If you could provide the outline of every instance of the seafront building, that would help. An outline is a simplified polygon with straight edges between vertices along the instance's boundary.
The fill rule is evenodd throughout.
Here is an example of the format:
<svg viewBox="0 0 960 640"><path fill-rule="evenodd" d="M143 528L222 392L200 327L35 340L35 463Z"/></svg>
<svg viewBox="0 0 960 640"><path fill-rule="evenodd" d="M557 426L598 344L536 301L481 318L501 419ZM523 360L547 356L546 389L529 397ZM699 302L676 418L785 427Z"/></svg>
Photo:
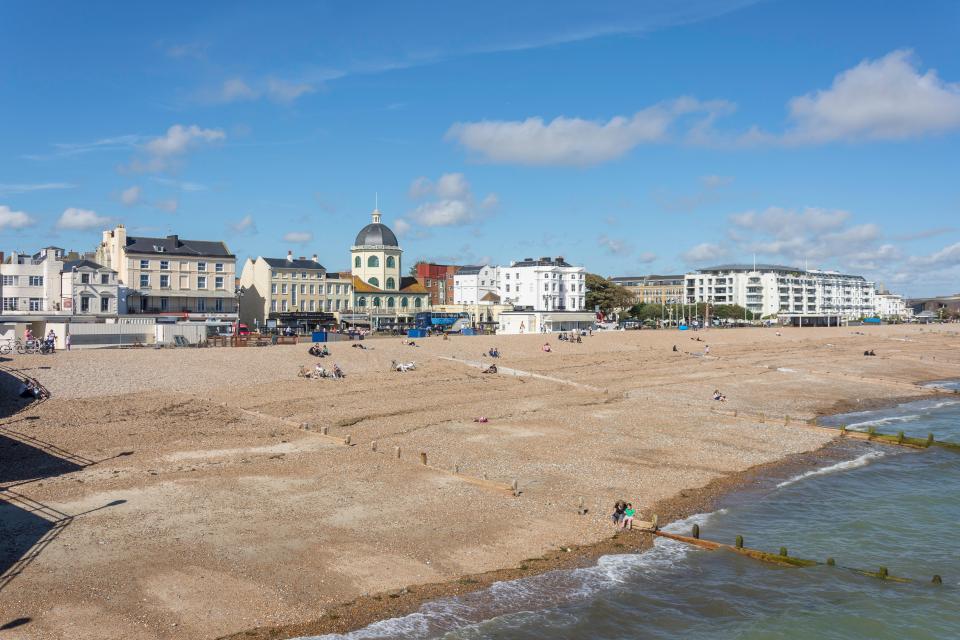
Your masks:
<svg viewBox="0 0 960 640"><path fill-rule="evenodd" d="M61 289L61 273L63 269L64 249L50 246L44 248L32 255L14 252L0 264L0 298L2 302L1 314L8 316L41 316L62 313L63 303Z"/></svg>
<svg viewBox="0 0 960 640"><path fill-rule="evenodd" d="M871 316L876 313L875 284L860 276L844 274L836 271L812 270L773 264L727 264L702 269L685 275L685 303L736 304L764 318L778 318L782 323L810 325L829 324Z"/></svg>
<svg viewBox="0 0 960 640"><path fill-rule="evenodd" d="M643 276L617 276L608 278L611 282L623 287L632 293L634 297L634 303L657 304L678 304L685 299L685 275L645 275Z"/></svg>
<svg viewBox="0 0 960 640"><path fill-rule="evenodd" d="M234 323L238 317L237 293L234 286L236 270L236 259L223 241L185 240L174 234L162 237L129 236L123 224L118 224L115 229L103 231L101 244L96 249L96 263L117 271L120 288L119 314L135 314L203 321L210 319Z"/></svg>
<svg viewBox="0 0 960 640"><path fill-rule="evenodd" d="M415 313L427 311L430 306L430 296L426 288L411 276L403 276L402 250L394 232L382 222L381 212L376 208L371 215L371 222L360 230L351 249L352 306L353 314L342 314L341 321L349 325L366 325L373 329L397 330L415 326Z"/></svg>
<svg viewBox="0 0 960 640"><path fill-rule="evenodd" d="M454 277L454 293L453 300L454 304L463 305L494 304L500 302L498 291L498 267L488 265L467 265L460 267Z"/></svg>
<svg viewBox="0 0 960 640"><path fill-rule="evenodd" d="M244 264L240 277L240 321L253 330L291 327L301 332L311 331L336 325L338 314L350 311L352 296L352 277L344 277L338 272L330 272L320 263L316 254L309 259L303 256L296 258L289 251L285 258L258 257L254 259L248 258Z"/></svg>
<svg viewBox="0 0 960 640"><path fill-rule="evenodd" d="M875 296L875 315L885 321L904 321L913 316L913 309L906 304L906 302L901 295L892 293L888 291L878 292Z"/></svg>
<svg viewBox="0 0 960 640"><path fill-rule="evenodd" d="M118 314L119 283L116 271L87 259L79 259L63 262L61 280L62 308L76 316L92 316L96 318L115 318Z"/></svg>
<svg viewBox="0 0 960 640"><path fill-rule="evenodd" d="M454 277L461 267L457 265L439 264L424 262L419 262L415 264L417 281L429 292L431 306L455 304L455 286Z"/></svg>

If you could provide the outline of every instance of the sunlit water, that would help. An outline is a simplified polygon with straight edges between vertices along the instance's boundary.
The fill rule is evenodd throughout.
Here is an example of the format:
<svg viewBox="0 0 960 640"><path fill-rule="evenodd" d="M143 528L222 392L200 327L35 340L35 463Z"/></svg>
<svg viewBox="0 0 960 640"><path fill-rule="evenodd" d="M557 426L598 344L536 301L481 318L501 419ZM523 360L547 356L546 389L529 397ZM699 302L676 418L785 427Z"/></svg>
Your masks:
<svg viewBox="0 0 960 640"><path fill-rule="evenodd" d="M960 638L960 552L956 540L960 523L960 453L939 449L920 451L849 441L846 461L792 477L770 478L766 486L730 496L720 510L671 525L670 530L688 534L694 521L700 524L702 537L730 543L740 533L748 546L775 552L784 545L792 556L824 561L833 556L837 567L780 568L725 552L707 552L661 538L647 553L603 557L591 568L559 571L495 585L478 593L427 603L416 614L381 622L344 636L351 639L372 638L518 639L751 638ZM864 430L873 425L881 432L897 432L923 437L932 431L939 440L960 441L960 397L945 396L888 409L833 417L824 423ZM851 572L843 567L875 570L883 564L891 574L916 579L908 584L885 582ZM930 584L934 573L943 576L943 586Z"/></svg>

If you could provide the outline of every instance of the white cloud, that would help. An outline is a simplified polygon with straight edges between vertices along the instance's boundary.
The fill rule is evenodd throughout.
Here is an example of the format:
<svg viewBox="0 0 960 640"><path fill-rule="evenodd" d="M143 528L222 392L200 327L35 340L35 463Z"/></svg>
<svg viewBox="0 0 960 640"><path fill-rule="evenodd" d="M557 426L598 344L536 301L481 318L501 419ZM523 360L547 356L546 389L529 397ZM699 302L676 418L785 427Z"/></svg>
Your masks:
<svg viewBox="0 0 960 640"><path fill-rule="evenodd" d="M411 231L412 225L403 218L398 218L393 221L392 227L398 237L404 237Z"/></svg>
<svg viewBox="0 0 960 640"><path fill-rule="evenodd" d="M929 267L933 266L938 267L950 267L960 265L960 242L948 246L930 255L911 257L910 263L914 265Z"/></svg>
<svg viewBox="0 0 960 640"><path fill-rule="evenodd" d="M127 206L132 206L136 204L140 201L142 194L142 190L140 186L134 185L122 191L120 197L122 203Z"/></svg>
<svg viewBox="0 0 960 640"><path fill-rule="evenodd" d="M260 97L260 93L252 88L240 78L234 78L224 81L220 94L220 100L224 102L230 102L246 100L254 100Z"/></svg>
<svg viewBox="0 0 960 640"><path fill-rule="evenodd" d="M200 93L198 97L201 102L216 104L258 100L262 98L266 98L276 103L289 104L306 94L313 93L317 90L315 84L308 82L293 82L274 77L270 77L257 81L252 84L241 78L237 77L225 80L220 87L213 91L208 90Z"/></svg>
<svg viewBox="0 0 960 640"><path fill-rule="evenodd" d="M731 215L730 222L737 227L757 231L779 237L795 237L798 233L809 231L817 233L841 228L850 219L850 213L843 210L830 210L814 207L807 207L799 211L786 209L779 207L770 207L758 212L753 210Z"/></svg>
<svg viewBox="0 0 960 640"><path fill-rule="evenodd" d="M414 180L409 189L409 193L412 198L419 199L434 197L429 202L420 203L407 217L424 226L430 227L463 225L476 222L499 205L497 194L489 193L478 204L463 173L442 174L435 182L423 176ZM405 220L405 224L409 225L409 221Z"/></svg>
<svg viewBox="0 0 960 640"><path fill-rule="evenodd" d="M794 98L789 103L789 114L794 126L784 135L784 142L801 144L826 142L836 140L898 140L960 128L960 84L944 82L933 69L921 74L910 50L896 50L877 60L865 60L856 66L837 75L830 88Z"/></svg>
<svg viewBox="0 0 960 640"><path fill-rule="evenodd" d="M130 134L100 139L86 143L58 143L51 145L57 150L50 154L30 154L22 157L32 160L46 160L84 154L92 152L121 150L132 149L144 139L141 135Z"/></svg>
<svg viewBox="0 0 960 640"><path fill-rule="evenodd" d="M256 228L255 221L252 214L247 214L238 221L230 225L231 230L237 233L243 233L249 231L252 233L256 233L257 229Z"/></svg>
<svg viewBox="0 0 960 640"><path fill-rule="evenodd" d="M266 92L269 97L276 102L285 103L289 103L304 95L315 92L316 88L312 84L304 82L290 82L274 78L268 78L266 85Z"/></svg>
<svg viewBox="0 0 960 640"><path fill-rule="evenodd" d="M642 264L648 264L654 262L658 257L655 253L651 252L642 252L638 257L638 262Z"/></svg>
<svg viewBox="0 0 960 640"><path fill-rule="evenodd" d="M693 247L682 254L682 258L687 262L693 264L709 262L725 258L728 254L728 250L716 244L710 243L702 243Z"/></svg>
<svg viewBox="0 0 960 640"><path fill-rule="evenodd" d="M157 172L166 170L176 165L177 161L190 150L224 140L226 136L223 130L202 128L196 125L185 126L177 124L170 127L164 135L152 139L141 147L147 157L143 160L135 159L130 166L130 170L138 172Z"/></svg>
<svg viewBox="0 0 960 640"><path fill-rule="evenodd" d="M624 240L616 238L612 238L606 235L600 235L597 240L598 246L610 255L623 256L632 253L633 249L632 245Z"/></svg>
<svg viewBox="0 0 960 640"><path fill-rule="evenodd" d="M60 229L75 230L88 230L105 227L109 225L111 221L108 217L98 215L95 211L71 207L65 210L55 225Z"/></svg>
<svg viewBox="0 0 960 640"><path fill-rule="evenodd" d="M724 101L703 102L685 97L648 107L630 116L616 116L605 122L560 116L547 123L540 117L531 117L521 121L485 121L470 123L456 123L446 132L446 139L454 140L483 159L491 162L533 165L593 165L619 158L638 145L666 141L672 124L682 117L697 114L702 118L711 120L717 116L732 111L732 104Z"/></svg>
<svg viewBox="0 0 960 640"><path fill-rule="evenodd" d="M284 234L283 239L284 241L298 244L305 244L313 240L313 234L308 231L291 231Z"/></svg>
<svg viewBox="0 0 960 640"><path fill-rule="evenodd" d="M179 203L178 199L174 198L170 198L164 199L155 202L154 205L157 209L159 209L168 213L175 213L179 207Z"/></svg>
<svg viewBox="0 0 960 640"><path fill-rule="evenodd" d="M14 211L8 206L4 205L0 205L0 229L21 229L35 224L35 219L28 214L22 211Z"/></svg>
<svg viewBox="0 0 960 640"><path fill-rule="evenodd" d="M25 193L37 191L71 189L77 186L73 184L60 182L52 182L50 183L14 184L0 184L0 195L4 195Z"/></svg>

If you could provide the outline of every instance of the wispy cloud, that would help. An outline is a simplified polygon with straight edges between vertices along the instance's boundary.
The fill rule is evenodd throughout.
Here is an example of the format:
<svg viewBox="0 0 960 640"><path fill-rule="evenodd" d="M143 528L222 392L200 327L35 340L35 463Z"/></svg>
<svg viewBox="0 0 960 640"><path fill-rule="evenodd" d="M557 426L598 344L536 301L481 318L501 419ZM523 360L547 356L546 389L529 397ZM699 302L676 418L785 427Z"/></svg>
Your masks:
<svg viewBox="0 0 960 640"><path fill-rule="evenodd" d="M313 238L312 232L306 231L291 231L284 234L282 239L286 242L297 244L305 244L310 242Z"/></svg>
<svg viewBox="0 0 960 640"><path fill-rule="evenodd" d="M8 206L4 205L0 205L0 229L22 229L33 225L36 221L34 217L22 211L14 211Z"/></svg>
<svg viewBox="0 0 960 640"><path fill-rule="evenodd" d="M140 147L140 157L135 157L126 169L135 172L161 172L178 166L188 151L220 142L226 138L225 132L221 129L203 128L197 125L188 126L176 124L169 128L165 134L151 139Z"/></svg>
<svg viewBox="0 0 960 640"><path fill-rule="evenodd" d="M499 203L498 196L491 192L478 202L473 194L469 183L462 173L449 173L441 175L435 182L423 176L414 180L409 189L409 196L414 199L429 199L407 214L407 218L425 227L460 226L476 222L493 212ZM409 224L405 219L404 224Z"/></svg>
<svg viewBox="0 0 960 640"><path fill-rule="evenodd" d="M236 222L230 224L229 229L235 233L241 234L245 233L256 234L257 230L254 218L252 214L247 214Z"/></svg>
<svg viewBox="0 0 960 640"><path fill-rule="evenodd" d="M146 139L137 133L104 138L84 143L53 143L54 151L46 154L33 154L22 156L26 159L41 161L96 152L104 152L133 149Z"/></svg>
<svg viewBox="0 0 960 640"><path fill-rule="evenodd" d="M152 176L150 179L155 182L162 185L175 188L182 191L189 192L197 192L207 190L208 186L198 183L178 180L157 176Z"/></svg>
<svg viewBox="0 0 960 640"><path fill-rule="evenodd" d="M51 183L13 184L0 184L0 196L33 192L38 191L71 189L76 188L75 184L60 182L49 182Z"/></svg>
<svg viewBox="0 0 960 640"><path fill-rule="evenodd" d="M138 203L142 196L142 191L141 187L137 185L134 185L122 191L120 195L120 199L123 204L127 206L132 206Z"/></svg>

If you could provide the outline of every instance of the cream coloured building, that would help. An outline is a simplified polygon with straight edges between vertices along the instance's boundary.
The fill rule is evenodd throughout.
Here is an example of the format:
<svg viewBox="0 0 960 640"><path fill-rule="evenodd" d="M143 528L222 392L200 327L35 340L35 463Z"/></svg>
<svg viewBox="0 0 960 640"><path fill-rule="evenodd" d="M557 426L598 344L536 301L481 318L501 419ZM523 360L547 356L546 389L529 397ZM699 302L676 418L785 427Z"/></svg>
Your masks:
<svg viewBox="0 0 960 640"><path fill-rule="evenodd" d="M350 311L352 300L352 278L336 272L328 272L315 255L310 259L303 257L295 258L289 251L286 258L273 258L259 257L255 260L248 258L243 267L240 278L242 293L240 300L240 321L254 329L266 327L286 328L293 327L302 332L310 331L334 324L339 315Z"/></svg>
<svg viewBox="0 0 960 640"><path fill-rule="evenodd" d="M176 235L159 238L127 235L125 227L121 223L115 229L104 231L102 240L96 251L96 262L116 272L120 288L119 313L177 316L187 319L212 319L235 320L237 316L237 298L235 288L236 258L222 241L185 240Z"/></svg>

